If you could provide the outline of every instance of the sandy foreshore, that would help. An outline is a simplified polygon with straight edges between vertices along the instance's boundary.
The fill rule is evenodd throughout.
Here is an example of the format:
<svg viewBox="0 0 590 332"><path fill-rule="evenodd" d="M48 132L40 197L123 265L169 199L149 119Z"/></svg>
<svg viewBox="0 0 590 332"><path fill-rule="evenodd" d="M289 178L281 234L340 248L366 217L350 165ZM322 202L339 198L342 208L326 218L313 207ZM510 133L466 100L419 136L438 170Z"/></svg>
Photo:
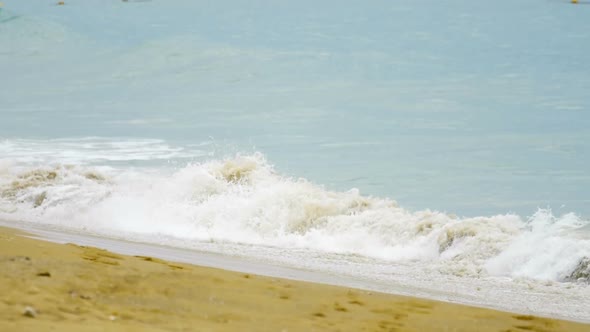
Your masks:
<svg viewBox="0 0 590 332"><path fill-rule="evenodd" d="M0 228L0 331L282 331L563 331L589 331L590 325L560 320L535 317L441 302L326 285L260 276L192 265L175 263L144 256L126 256L91 247L58 244L24 237L22 232L8 228Z"/></svg>

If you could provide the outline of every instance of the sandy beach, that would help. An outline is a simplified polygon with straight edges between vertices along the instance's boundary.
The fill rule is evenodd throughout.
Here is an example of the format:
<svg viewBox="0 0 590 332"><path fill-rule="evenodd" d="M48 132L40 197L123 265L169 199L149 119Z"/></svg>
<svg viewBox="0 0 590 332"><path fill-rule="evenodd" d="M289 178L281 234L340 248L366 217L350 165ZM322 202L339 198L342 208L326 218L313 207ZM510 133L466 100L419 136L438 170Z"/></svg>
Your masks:
<svg viewBox="0 0 590 332"><path fill-rule="evenodd" d="M0 290L2 294L0 304L0 331L233 331L237 330L258 331L536 331L586 331L590 328L587 324L515 314L487 309L340 287L261 276L170 262L146 256L125 256L97 248L67 244L59 244L28 238L24 232L0 227Z"/></svg>

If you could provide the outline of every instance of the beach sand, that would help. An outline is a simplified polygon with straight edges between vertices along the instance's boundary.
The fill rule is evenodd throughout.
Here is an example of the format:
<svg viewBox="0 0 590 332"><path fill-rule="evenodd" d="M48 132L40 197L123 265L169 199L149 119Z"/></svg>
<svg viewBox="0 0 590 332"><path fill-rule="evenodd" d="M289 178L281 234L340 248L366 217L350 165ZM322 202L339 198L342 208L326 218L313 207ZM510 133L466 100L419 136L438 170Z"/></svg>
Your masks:
<svg viewBox="0 0 590 332"><path fill-rule="evenodd" d="M590 331L590 325L580 323L516 314L441 302L326 285L253 275L171 262L149 257L120 255L96 248L67 244L58 244L24 237L21 231L0 227L0 331L506 331Z"/></svg>

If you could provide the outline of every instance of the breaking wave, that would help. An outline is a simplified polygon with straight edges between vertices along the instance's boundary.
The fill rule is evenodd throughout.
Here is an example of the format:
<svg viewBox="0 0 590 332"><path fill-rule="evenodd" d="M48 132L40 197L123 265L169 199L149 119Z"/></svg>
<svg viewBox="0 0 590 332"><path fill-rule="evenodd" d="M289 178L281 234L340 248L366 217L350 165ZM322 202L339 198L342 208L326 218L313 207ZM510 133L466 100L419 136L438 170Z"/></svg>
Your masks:
<svg viewBox="0 0 590 332"><path fill-rule="evenodd" d="M191 164L176 170L157 168L136 168L78 164L70 165L33 166L8 160L0 161L0 218L25 221L111 236L132 235L149 235L156 243L159 237L180 239L179 244L195 241L215 241L288 248L304 248L325 252L358 255L393 262L425 262L445 273L470 276L484 276L488 275L560 281L586 281L590 272L589 262L590 252L589 222L571 213L556 217L549 210L541 209L527 219L514 215L465 218L429 210L412 212L400 207L392 199L362 196L356 188L345 192L329 191L304 179L289 178L278 174L260 153ZM169 151L157 142L148 142L158 146L166 154L180 151Z"/></svg>

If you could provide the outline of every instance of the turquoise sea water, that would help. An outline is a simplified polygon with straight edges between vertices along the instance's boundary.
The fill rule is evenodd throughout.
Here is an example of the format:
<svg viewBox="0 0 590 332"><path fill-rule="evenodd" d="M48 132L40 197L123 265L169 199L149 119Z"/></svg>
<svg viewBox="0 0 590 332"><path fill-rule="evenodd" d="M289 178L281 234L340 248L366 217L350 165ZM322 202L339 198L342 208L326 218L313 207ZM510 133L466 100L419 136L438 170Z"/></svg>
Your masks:
<svg viewBox="0 0 590 332"><path fill-rule="evenodd" d="M540 208L551 208L555 214L574 212L585 217L590 214L590 99L588 93L590 86L590 6L571 5L566 1L383 1L360 2L322 1L253 1L243 2L171 1L68 1L65 6L56 6L50 1L10 1L6 1L0 18L0 136L5 139L21 138L122 137L157 138L181 147L213 140L218 154L261 151L281 174L305 178L334 190L360 189L361 194L395 198L402 206L415 210L427 208L470 216L515 212L526 217Z"/></svg>

